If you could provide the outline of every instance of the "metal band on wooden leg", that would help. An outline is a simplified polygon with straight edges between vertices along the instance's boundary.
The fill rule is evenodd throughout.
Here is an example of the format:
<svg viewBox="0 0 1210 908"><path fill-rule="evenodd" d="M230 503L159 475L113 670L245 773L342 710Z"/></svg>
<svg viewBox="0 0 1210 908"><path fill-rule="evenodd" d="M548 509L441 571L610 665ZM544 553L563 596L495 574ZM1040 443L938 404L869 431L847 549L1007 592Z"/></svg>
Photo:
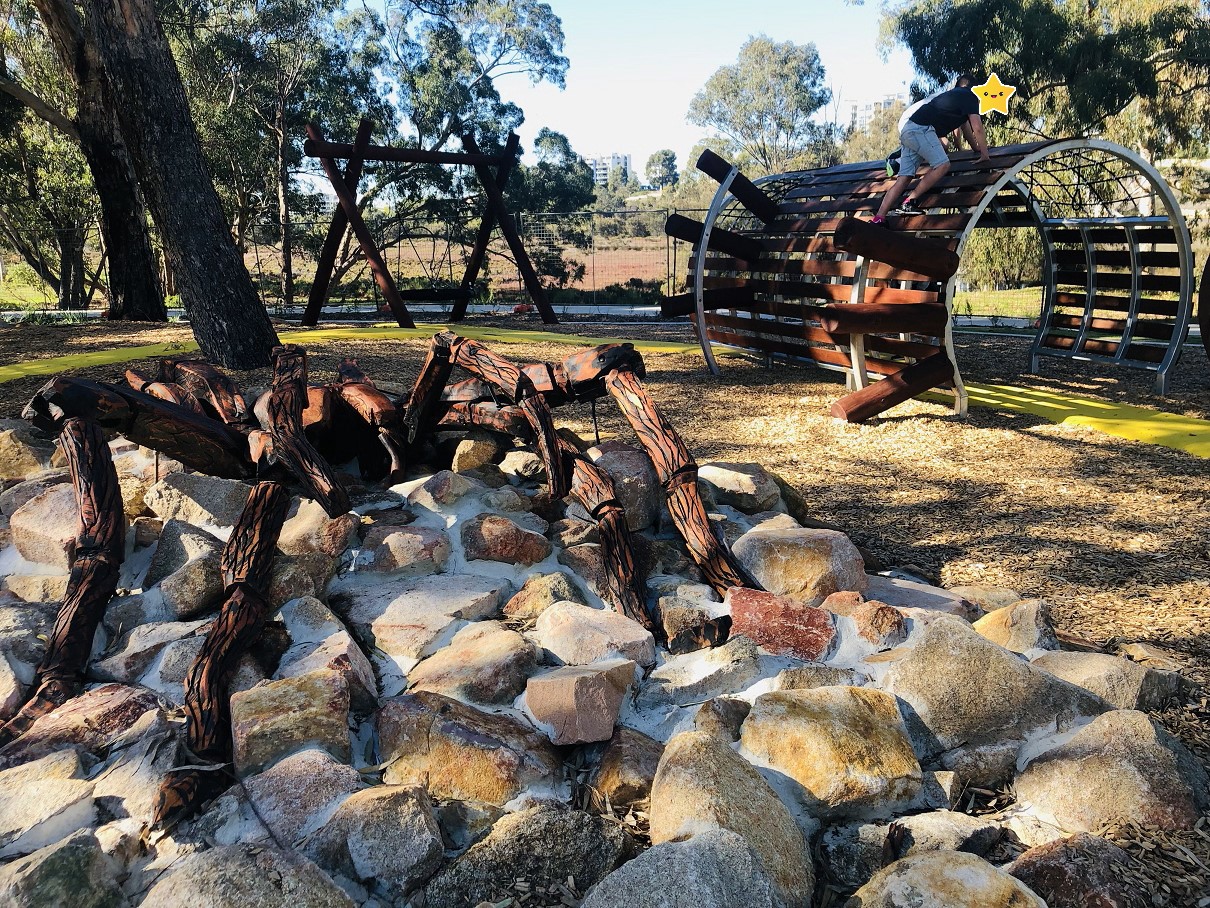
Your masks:
<svg viewBox="0 0 1210 908"><path fill-rule="evenodd" d="M255 410L262 427L272 438L270 460L281 464L302 484L308 495L318 501L332 518L346 513L351 506L347 492L336 477L331 467L315 449L303 432L302 415L307 403L307 373L305 353L294 344L273 348L274 373L272 389L258 401Z"/></svg>
<svg viewBox="0 0 1210 908"><path fill-rule="evenodd" d="M34 695L0 731L0 746L24 733L35 721L80 692L96 630L115 591L124 556L125 518L119 482L107 442L98 424L79 418L66 419L59 438L67 460L80 517L67 590L35 679Z"/></svg>
<svg viewBox="0 0 1210 908"><path fill-rule="evenodd" d="M571 475L571 493L598 524L602 553L609 587L606 597L617 610L658 635L659 626L647 612L645 586L637 565L623 507L617 499L611 477L560 438L561 449L567 472Z"/></svg>
<svg viewBox="0 0 1210 908"><path fill-rule="evenodd" d="M746 586L759 589L759 585L745 573L714 533L697 487L697 467L679 435L663 416L633 373L614 370L605 377L605 387L614 398L652 460L668 497L669 511L693 558L714 590L723 596L731 586Z"/></svg>
<svg viewBox="0 0 1210 908"><path fill-rule="evenodd" d="M228 780L221 767L231 760L230 706L226 686L241 657L260 634L269 615L270 603L263 597L270 580L274 551L289 507L290 496L282 485L266 482L255 485L223 551L221 565L227 596L185 681L186 743L191 767L170 772L162 784L154 811L153 826L168 826L193 813L202 802L218 792ZM194 768L199 760L216 764L212 772Z"/></svg>

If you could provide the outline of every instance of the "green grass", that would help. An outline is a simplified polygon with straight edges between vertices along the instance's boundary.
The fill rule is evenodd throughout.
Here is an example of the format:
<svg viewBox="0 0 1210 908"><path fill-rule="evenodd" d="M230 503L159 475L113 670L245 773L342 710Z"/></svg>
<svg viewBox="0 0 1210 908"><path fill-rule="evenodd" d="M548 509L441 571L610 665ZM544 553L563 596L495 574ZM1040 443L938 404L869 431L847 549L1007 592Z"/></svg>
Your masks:
<svg viewBox="0 0 1210 908"><path fill-rule="evenodd" d="M56 308L56 299L47 288L25 286L7 282L0 285L0 310L23 309L32 307L39 308Z"/></svg>
<svg viewBox="0 0 1210 908"><path fill-rule="evenodd" d="M992 316L1030 318L1037 318L1041 311L1042 287L1028 287L1023 289L1014 290L961 292L956 294L953 309L955 315Z"/></svg>

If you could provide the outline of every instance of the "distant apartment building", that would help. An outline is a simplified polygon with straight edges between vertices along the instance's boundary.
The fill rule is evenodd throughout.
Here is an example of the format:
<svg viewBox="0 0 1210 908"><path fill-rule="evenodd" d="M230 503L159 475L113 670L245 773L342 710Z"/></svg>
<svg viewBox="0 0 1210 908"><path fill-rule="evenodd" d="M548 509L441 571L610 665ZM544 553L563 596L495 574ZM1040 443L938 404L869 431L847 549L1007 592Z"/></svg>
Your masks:
<svg viewBox="0 0 1210 908"><path fill-rule="evenodd" d="M614 153L605 155L591 156L585 156L582 160L592 168L594 177L594 184L601 186L607 185L609 175L616 167L625 167L627 174L635 176L631 161L631 156Z"/></svg>
<svg viewBox="0 0 1210 908"><path fill-rule="evenodd" d="M853 127L857 129L863 129L867 127L876 113L900 103L906 106L909 100L907 92L903 91L898 93L885 95L879 100L867 102L853 102L850 108L851 112L850 121Z"/></svg>

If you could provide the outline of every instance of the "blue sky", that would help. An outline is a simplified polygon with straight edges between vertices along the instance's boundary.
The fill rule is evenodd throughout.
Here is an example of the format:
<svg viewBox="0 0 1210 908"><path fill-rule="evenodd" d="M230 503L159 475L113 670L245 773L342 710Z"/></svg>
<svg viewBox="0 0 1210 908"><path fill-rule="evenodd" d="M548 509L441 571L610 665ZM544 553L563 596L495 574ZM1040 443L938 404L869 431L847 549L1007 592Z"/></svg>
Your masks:
<svg viewBox="0 0 1210 908"><path fill-rule="evenodd" d="M752 0L746 4L727 0L547 0L563 24L570 66L563 92L549 85L530 86L525 77L512 76L496 83L502 96L522 106L527 118L519 133L527 149L542 126L564 133L579 154L630 153L639 176L651 152L670 147L682 168L692 146L706 133L684 121L692 97L718 67L735 62L740 47L749 36L762 33L778 41L815 42L835 98L846 119L850 101L870 101L907 88L913 75L907 53L899 49L883 61L876 47L880 4L871 0L862 6L848 6L841 0Z"/></svg>

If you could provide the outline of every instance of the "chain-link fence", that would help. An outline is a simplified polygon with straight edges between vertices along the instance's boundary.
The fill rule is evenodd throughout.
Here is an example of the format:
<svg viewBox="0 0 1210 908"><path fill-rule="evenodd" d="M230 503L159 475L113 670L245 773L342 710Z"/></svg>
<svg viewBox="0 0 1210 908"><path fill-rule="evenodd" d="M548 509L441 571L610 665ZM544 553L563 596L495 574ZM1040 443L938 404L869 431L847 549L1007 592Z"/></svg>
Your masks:
<svg viewBox="0 0 1210 908"><path fill-rule="evenodd" d="M601 212L521 213L514 216L523 245L556 307L657 307L663 296L683 290L690 245L666 236L662 228L671 210L627 210ZM105 261L98 230L94 224L69 231L30 230L20 239L0 234L0 308L36 310L104 308L106 301ZM367 224L396 283L403 289L440 289L460 287L478 223L477 214L460 223L406 221L370 216ZM290 280L285 279L280 226L273 222L258 223L243 234L244 261L264 304L278 316L296 317L306 303L315 276L318 254L330 222L327 218L294 219L290 229ZM358 244L349 232L341 246L327 296L328 315L374 316L382 311L383 301ZM528 299L514 258L497 228L476 288L476 302L509 308ZM176 302L170 274L161 274L170 307ZM684 211L689 216L702 219L704 211Z"/></svg>

